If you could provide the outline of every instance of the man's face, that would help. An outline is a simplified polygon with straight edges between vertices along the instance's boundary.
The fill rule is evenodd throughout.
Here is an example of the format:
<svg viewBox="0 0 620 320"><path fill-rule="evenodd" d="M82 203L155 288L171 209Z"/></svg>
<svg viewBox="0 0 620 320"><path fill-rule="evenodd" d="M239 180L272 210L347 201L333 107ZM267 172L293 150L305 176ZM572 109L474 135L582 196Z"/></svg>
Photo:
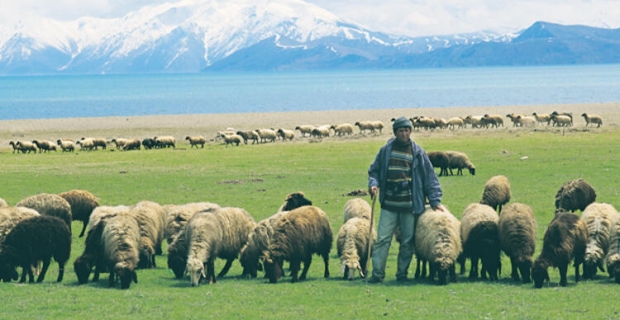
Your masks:
<svg viewBox="0 0 620 320"><path fill-rule="evenodd" d="M394 133L396 137L397 140L404 143L410 141L411 128L407 127L400 127L402 128L398 128Z"/></svg>

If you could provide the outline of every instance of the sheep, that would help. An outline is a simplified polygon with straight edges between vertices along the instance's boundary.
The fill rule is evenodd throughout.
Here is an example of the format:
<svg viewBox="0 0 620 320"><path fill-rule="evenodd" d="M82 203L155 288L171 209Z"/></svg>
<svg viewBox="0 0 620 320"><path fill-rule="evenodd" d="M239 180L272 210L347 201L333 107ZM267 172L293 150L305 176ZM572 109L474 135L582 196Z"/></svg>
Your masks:
<svg viewBox="0 0 620 320"><path fill-rule="evenodd" d="M146 138L142 140L142 145L143 145L145 150L148 149L153 149L156 145L155 140L151 138Z"/></svg>
<svg viewBox="0 0 620 320"><path fill-rule="evenodd" d="M550 124L551 118L550 114L538 114L535 112L531 114L535 117L535 118L538 124L542 124L545 123L548 125Z"/></svg>
<svg viewBox="0 0 620 320"><path fill-rule="evenodd" d="M42 193L36 195L30 196L19 201L16 206L34 209L42 215L48 215L57 217L66 223L70 231L71 229L72 213L70 204L62 197L55 194Z"/></svg>
<svg viewBox="0 0 620 320"><path fill-rule="evenodd" d="M76 142L76 145L80 145L80 150L85 150L92 151L95 147L94 141L91 139L83 139Z"/></svg>
<svg viewBox="0 0 620 320"><path fill-rule="evenodd" d="M471 175L475 175L475 167L469 159L465 153L454 151L446 151L446 155L448 156L449 161L449 165L448 169L449 169L451 175L453 175L452 169L457 169L457 175L462 175L462 169L467 168Z"/></svg>
<svg viewBox="0 0 620 320"><path fill-rule="evenodd" d="M208 202L195 202L182 205L163 206L166 212L166 217L164 235L169 246L174 239L175 235L180 231L184 229L187 223L195 213L202 211L219 208L221 207L217 204Z"/></svg>
<svg viewBox="0 0 620 320"><path fill-rule="evenodd" d="M502 206L508 202L511 198L511 192L510 183L507 177L503 175L497 175L490 178L485 184L484 189L480 203L485 204L493 208L497 213L501 212Z"/></svg>
<svg viewBox="0 0 620 320"><path fill-rule="evenodd" d="M551 116L550 120L553 122L553 126L564 127L569 127L573 125L573 120L571 117L563 115L551 115Z"/></svg>
<svg viewBox="0 0 620 320"><path fill-rule="evenodd" d="M582 211L590 204L596 201L596 193L594 189L591 185L581 178L578 179L570 180L564 183L557 192L555 198L555 205L556 211L561 209L572 212L576 210Z"/></svg>
<svg viewBox="0 0 620 320"><path fill-rule="evenodd" d="M333 125L329 128L333 130L334 130L334 135L339 136L349 135L353 134L353 132L354 126L349 123L341 123L343 124Z"/></svg>
<svg viewBox="0 0 620 320"><path fill-rule="evenodd" d="M283 141L287 141L286 140L292 141L295 137L295 132L292 130L290 130L281 128L276 131L277 135L281 137Z"/></svg>
<svg viewBox="0 0 620 320"><path fill-rule="evenodd" d="M49 151L53 151L57 152L57 145L54 143L50 141L44 140L33 140L32 143L38 148L39 152L40 153L44 152L46 153Z"/></svg>
<svg viewBox="0 0 620 320"><path fill-rule="evenodd" d="M135 138L127 141L122 148L123 151L136 150L140 150L141 146L141 142L139 139Z"/></svg>
<svg viewBox="0 0 620 320"><path fill-rule="evenodd" d="M57 144L63 152L73 152L75 149L75 143L72 141L68 140L64 140L58 139L57 142Z"/></svg>
<svg viewBox="0 0 620 320"><path fill-rule="evenodd" d="M3 243L5 238L10 231L14 228L16 224L25 219L41 215L33 209L22 207L10 207L5 205L0 207L0 244Z"/></svg>
<svg viewBox="0 0 620 320"><path fill-rule="evenodd" d="M316 127L312 130L311 135L313 137L319 138L328 137L330 136L330 130L328 127L320 126L321 127Z"/></svg>
<svg viewBox="0 0 620 320"><path fill-rule="evenodd" d="M187 246L185 234L185 226L176 234L171 236L171 241L167 248L167 264L169 269L173 271L176 279L182 279L185 274L186 267L187 261Z"/></svg>
<svg viewBox="0 0 620 320"><path fill-rule="evenodd" d="M615 278L615 282L620 285L620 218L617 214L612 220L612 223L610 228L609 245L608 251L605 260L606 265L608 273L611 278Z"/></svg>
<svg viewBox="0 0 620 320"><path fill-rule="evenodd" d="M588 230L584 221L579 218L576 214L568 212L561 212L556 215L549 225L544 235L542 251L533 264L532 269L532 276L535 288L541 288L545 280L549 283L548 267L558 267L560 274L560 286L567 286L567 271L570 261L574 259L575 275L575 281L580 282L579 266L584 262L585 253L588 237Z"/></svg>
<svg viewBox="0 0 620 320"><path fill-rule="evenodd" d="M82 136L81 141L90 140L93 142L93 148L98 151L98 147L100 147L104 150L106 150L107 146L107 143L106 139L102 138L92 138L94 137L87 138L83 137Z"/></svg>
<svg viewBox="0 0 620 320"><path fill-rule="evenodd" d="M312 201L306 198L304 193L300 191L291 193L285 197L284 202L278 210L279 212L284 211L290 211L297 208L304 206L308 206L312 205Z"/></svg>
<svg viewBox="0 0 620 320"><path fill-rule="evenodd" d="M426 211L420 215L416 223L415 242L417 260L417 266L415 274L415 278L424 277L424 273L420 274L420 264L428 262L430 269L430 279L433 280L436 273L438 276L438 282L441 286L447 284L447 277L449 273L450 282L457 282L455 266L458 257L462 251L462 246L460 232L460 222L444 207L444 211L434 210L427 206Z"/></svg>
<svg viewBox="0 0 620 320"><path fill-rule="evenodd" d="M480 128L484 125L483 124L482 120L483 116L473 116L469 115L465 117L464 122L466 124L470 124L471 126L471 128Z"/></svg>
<svg viewBox="0 0 620 320"><path fill-rule="evenodd" d="M174 137L172 136L163 136L157 137L156 135L153 139L155 143L155 147L158 148L166 148L170 147L174 149L176 146L176 141Z"/></svg>
<svg viewBox="0 0 620 320"><path fill-rule="evenodd" d="M139 262L139 254L140 232L138 224L134 218L127 214L118 214L106 220L103 227L101 240L103 248L103 257L109 271L109 287L114 287L118 276L122 289L129 289L131 282L138 283L137 275L135 270Z"/></svg>
<svg viewBox="0 0 620 320"><path fill-rule="evenodd" d="M448 175L449 162L449 158L447 154L445 152L437 151L432 151L427 153L427 155L432 164L434 168L440 168L440 172L439 176L444 176Z"/></svg>
<svg viewBox="0 0 620 320"><path fill-rule="evenodd" d="M520 127L527 127L536 126L537 123L535 118L534 117L518 115L516 120Z"/></svg>
<svg viewBox="0 0 620 320"><path fill-rule="evenodd" d="M100 222L105 221L110 218L117 215L122 213L129 212L130 208L129 206L121 205L116 206L99 206L93 210L88 223L86 230L88 232L97 226Z"/></svg>
<svg viewBox="0 0 620 320"><path fill-rule="evenodd" d="M257 129L254 131L258 134L261 143L271 142L275 142L275 141L277 137L276 131L271 129Z"/></svg>
<svg viewBox="0 0 620 320"><path fill-rule="evenodd" d="M414 118L416 117L410 119L413 125L418 127L422 127L426 130L430 129L434 129L436 125L434 120L433 118L421 117Z"/></svg>
<svg viewBox="0 0 620 320"><path fill-rule="evenodd" d="M224 139L225 145L227 148L229 144L231 145L236 144L234 145L239 146L240 143L242 138L238 135L234 134L235 135L224 135L224 134L220 136Z"/></svg>
<svg viewBox="0 0 620 320"><path fill-rule="evenodd" d="M123 148L126 143L127 143L128 139L122 138L115 138L111 140L111 143L114 143L117 150L119 150Z"/></svg>
<svg viewBox="0 0 620 320"><path fill-rule="evenodd" d="M605 270L603 266L609 247L610 233L613 221L618 217L618 212L612 205L604 203L592 203L586 207L582 214L581 218L585 223L588 229L588 241L585 254L583 270L583 279L593 279L597 272L597 268L604 272Z"/></svg>
<svg viewBox="0 0 620 320"><path fill-rule="evenodd" d="M199 135L197 136L186 136L185 140L189 141L190 145L190 148L194 147L198 148L198 145L200 145L203 149L206 142L206 140L203 136Z"/></svg>
<svg viewBox="0 0 620 320"><path fill-rule="evenodd" d="M470 258L471 264L469 279L476 279L478 276L478 260L482 261L481 276L482 279L486 279L488 273L490 280L494 281L498 280L498 270L501 270L501 266L500 257L501 251L499 239L498 222L499 218L496 212L489 206L484 204L472 203L466 207L461 218L461 235L463 250L459 260L461 267L461 274L464 274L464 265L466 258Z"/></svg>
<svg viewBox="0 0 620 320"><path fill-rule="evenodd" d="M450 118L447 122L447 127L451 129L451 130L455 130L456 128L460 128L460 129L464 128L465 122L464 124L464 120L458 117L453 117L455 118Z"/></svg>
<svg viewBox="0 0 620 320"><path fill-rule="evenodd" d="M550 115L551 117L556 116L566 116L570 118L571 119L571 123L572 125L573 118L573 114L569 112L561 112L553 111Z"/></svg>
<svg viewBox="0 0 620 320"><path fill-rule="evenodd" d="M237 131L236 134L243 138L244 144L248 144L247 143L248 140L252 140L252 144L259 143L259 137L257 132L255 131Z"/></svg>
<svg viewBox="0 0 620 320"><path fill-rule="evenodd" d="M90 216L95 208L99 206L99 199L90 192L85 190L76 190L78 189L65 192L59 194L59 196L66 200L69 204L71 209L71 216L72 220L78 220L83 222L83 226L81 231L78 237L83 237L88 223L90 218Z"/></svg>
<svg viewBox="0 0 620 320"><path fill-rule="evenodd" d="M358 121L353 125L358 126L358 127L360 131L358 132L363 133L366 131L374 132L374 125L370 122L372 121Z"/></svg>
<svg viewBox="0 0 620 320"><path fill-rule="evenodd" d="M519 274L520 272L523 283L531 283L531 275L532 257L535 251L537 225L533 210L527 205L520 203L512 203L503 207L500 214L498 223L499 229L499 238L502 251L511 259L511 276L514 281L519 281Z"/></svg>
<svg viewBox="0 0 620 320"><path fill-rule="evenodd" d="M257 223L248 212L241 208L225 207L211 212L207 211L197 213L191 218L186 227L185 233L188 250L187 265L187 272L189 273L192 286L199 286L201 278L205 277L207 283L216 283L214 260L218 257L227 260L225 265L218 275L220 278L225 276L242 247L248 241L248 236Z"/></svg>
<svg viewBox="0 0 620 320"><path fill-rule="evenodd" d="M599 115L594 115L592 114L588 115L587 113L583 113L582 116L585 120L586 122L586 127L591 124L593 125L596 124L598 129L603 123L602 117Z"/></svg>
<svg viewBox="0 0 620 320"><path fill-rule="evenodd" d="M493 127L498 128L499 126L503 126L503 118L499 115L493 115L485 114L482 119L482 123L484 126L488 128L489 124L493 129Z"/></svg>
<svg viewBox="0 0 620 320"><path fill-rule="evenodd" d="M151 201L141 201L129 209L129 214L136 219L139 229L140 234L139 259L138 268L156 268L155 254L162 254L161 246L164 236L164 232L166 219L164 211L161 205Z"/></svg>
<svg viewBox="0 0 620 320"><path fill-rule="evenodd" d="M329 277L328 261L333 239L333 233L327 216L323 210L314 206L304 206L291 211L279 219L274 228L273 237L263 261L266 275L271 283L276 283L283 273L282 266L284 260L288 260L290 264L292 283L305 280L312 260L312 254L318 254L322 256L324 263L324 279ZM304 268L298 279L301 262L305 263Z"/></svg>
<svg viewBox="0 0 620 320"><path fill-rule="evenodd" d="M344 206L344 219L343 223L346 223L349 219L356 218L360 218L370 220L371 216L371 208L367 201L360 198L354 198L347 201Z"/></svg>
<svg viewBox="0 0 620 320"><path fill-rule="evenodd" d="M306 136L306 134L311 135L311 133L314 128L314 126L310 125L301 125L295 127L295 130L299 130L301 134L302 138Z"/></svg>
<svg viewBox="0 0 620 320"><path fill-rule="evenodd" d="M35 216L24 220L16 224L12 230L7 234L3 242L0 246L0 277L3 281L8 282L12 279L17 280L16 266L21 266L24 271L20 280L21 283L25 282L26 273L28 273L30 283L34 283L34 278L31 266L38 263L39 261L43 261L43 266L36 281L41 283L44 279L52 258L57 262L59 270L58 276L56 282L62 282L64 275L64 269L66 262L70 259L71 243L71 232L63 221L55 217L49 216Z"/></svg>
<svg viewBox="0 0 620 320"><path fill-rule="evenodd" d="M379 131L379 134L382 134L382 130L384 127L384 125L382 121L371 121L373 128L372 132L373 132Z"/></svg>
<svg viewBox="0 0 620 320"><path fill-rule="evenodd" d="M521 115L519 115L514 113L511 113L506 115L512 122L514 127L520 126L520 123L518 123L517 118L517 117Z"/></svg>
<svg viewBox="0 0 620 320"><path fill-rule="evenodd" d="M21 151L23 152L17 145L14 141L10 141L9 144L12 148L13 149L13 153L19 153Z"/></svg>
<svg viewBox="0 0 620 320"><path fill-rule="evenodd" d="M435 123L435 127L439 129L445 129L448 125L448 121L443 118L434 118Z"/></svg>
<svg viewBox="0 0 620 320"><path fill-rule="evenodd" d="M337 235L337 249L338 255L341 261L341 274L344 274L345 279L353 280L356 269L362 278L367 274L367 263L369 246L368 242L371 241L370 248L376 240L377 234L375 229L370 230L371 221L369 219L354 217L345 222L341 227ZM369 240L369 231L372 231L372 238Z"/></svg>

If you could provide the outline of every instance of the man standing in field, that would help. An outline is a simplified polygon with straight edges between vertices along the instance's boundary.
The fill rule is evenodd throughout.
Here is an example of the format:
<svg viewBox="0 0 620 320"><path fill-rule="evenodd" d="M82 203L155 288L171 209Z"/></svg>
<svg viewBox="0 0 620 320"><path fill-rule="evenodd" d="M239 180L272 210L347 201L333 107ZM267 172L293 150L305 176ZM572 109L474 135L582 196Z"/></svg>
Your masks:
<svg viewBox="0 0 620 320"><path fill-rule="evenodd" d="M441 203L442 191L434 169L425 151L410 138L412 127L411 121L404 117L398 117L393 124L393 130L395 137L391 139L382 147L368 170L369 180L369 192L373 198L378 196L381 207L378 229L378 236L372 252L372 258L373 272L367 283L381 283L385 276L386 263L394 231L398 225L401 231L401 238L398 257L396 277L398 281L406 281L409 266L413 257L413 240L415 228L416 216L422 214L425 209L425 198L434 210L443 210Z"/></svg>

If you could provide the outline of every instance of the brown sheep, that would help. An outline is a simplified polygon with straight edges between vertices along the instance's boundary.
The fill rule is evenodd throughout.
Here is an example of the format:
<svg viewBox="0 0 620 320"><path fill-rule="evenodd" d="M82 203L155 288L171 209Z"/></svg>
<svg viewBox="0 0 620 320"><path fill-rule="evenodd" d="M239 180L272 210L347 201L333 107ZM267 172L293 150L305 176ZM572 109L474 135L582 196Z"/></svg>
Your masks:
<svg viewBox="0 0 620 320"><path fill-rule="evenodd" d="M448 176L449 159L448 155L444 152L438 151L432 151L427 153L427 155L432 164L434 168L440 168L440 172L439 176Z"/></svg>
<svg viewBox="0 0 620 320"><path fill-rule="evenodd" d="M505 206L501 211L498 222L499 228L499 235L501 247L505 254L510 258L512 267L511 277L515 281L519 281L519 274L520 272L523 283L531 283L531 275L532 257L535 251L537 225L533 210L527 205L520 203L512 203Z"/></svg>
<svg viewBox="0 0 620 320"><path fill-rule="evenodd" d="M508 178L502 175L497 175L492 177L486 182L480 203L488 205L498 212L501 212L502 206L509 201L511 197L511 193L510 184Z"/></svg>
<svg viewBox="0 0 620 320"><path fill-rule="evenodd" d="M88 191L84 190L73 190L65 192L58 194L66 200L69 204L71 208L72 220L78 220L83 222L83 226L79 237L84 237L85 230L90 218L90 216L95 208L99 206L99 200L93 194Z"/></svg>
<svg viewBox="0 0 620 320"><path fill-rule="evenodd" d="M555 205L556 211L564 211L562 210L573 212L577 210L583 211L587 206L596 201L596 193L594 189L591 185L581 178L568 181L563 184L557 192L555 198Z"/></svg>

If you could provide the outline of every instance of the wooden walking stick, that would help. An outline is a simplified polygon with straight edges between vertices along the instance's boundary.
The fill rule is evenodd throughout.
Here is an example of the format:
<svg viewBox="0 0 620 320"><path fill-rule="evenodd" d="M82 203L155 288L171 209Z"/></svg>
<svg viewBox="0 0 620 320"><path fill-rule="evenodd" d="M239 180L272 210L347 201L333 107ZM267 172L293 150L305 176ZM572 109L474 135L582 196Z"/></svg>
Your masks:
<svg viewBox="0 0 620 320"><path fill-rule="evenodd" d="M372 195L371 193L372 201L371 207L370 226L368 235L367 252L367 256L365 268L367 274L368 272L368 266L371 259L371 252L373 239L374 215L376 199L378 195L376 194Z"/></svg>

